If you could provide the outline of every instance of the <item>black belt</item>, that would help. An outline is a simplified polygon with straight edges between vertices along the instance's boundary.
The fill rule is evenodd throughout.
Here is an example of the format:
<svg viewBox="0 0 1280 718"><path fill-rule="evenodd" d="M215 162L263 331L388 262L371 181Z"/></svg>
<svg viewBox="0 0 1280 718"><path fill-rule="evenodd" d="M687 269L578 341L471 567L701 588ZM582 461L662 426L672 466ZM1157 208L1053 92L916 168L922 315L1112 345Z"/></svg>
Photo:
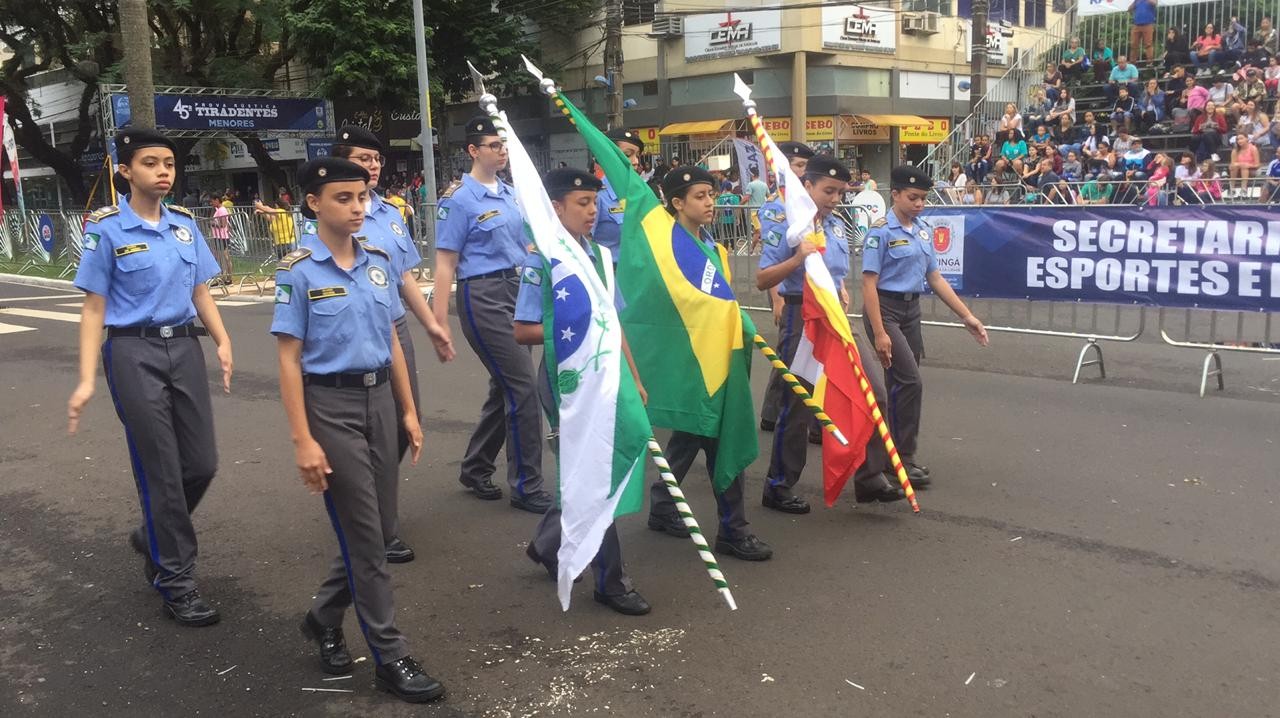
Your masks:
<svg viewBox="0 0 1280 718"><path fill-rule="evenodd" d="M475 280L503 278L514 278L518 276L517 269L504 269L463 278L458 281L463 282L467 282Z"/></svg>
<svg viewBox="0 0 1280 718"><path fill-rule="evenodd" d="M922 295L919 293L906 293L877 289L877 292L880 296L906 302L915 301Z"/></svg>
<svg viewBox="0 0 1280 718"><path fill-rule="evenodd" d="M207 336L207 330L203 327L192 324L175 326L146 326L108 327L108 338L126 337L143 338L181 338Z"/></svg>
<svg viewBox="0 0 1280 718"><path fill-rule="evenodd" d="M333 388L372 388L387 382L390 377L390 370L388 366L374 371L359 373L309 374L304 375L304 384L309 385Z"/></svg>
<svg viewBox="0 0 1280 718"><path fill-rule="evenodd" d="M781 295L785 305L799 305L803 304L803 295L789 294Z"/></svg>

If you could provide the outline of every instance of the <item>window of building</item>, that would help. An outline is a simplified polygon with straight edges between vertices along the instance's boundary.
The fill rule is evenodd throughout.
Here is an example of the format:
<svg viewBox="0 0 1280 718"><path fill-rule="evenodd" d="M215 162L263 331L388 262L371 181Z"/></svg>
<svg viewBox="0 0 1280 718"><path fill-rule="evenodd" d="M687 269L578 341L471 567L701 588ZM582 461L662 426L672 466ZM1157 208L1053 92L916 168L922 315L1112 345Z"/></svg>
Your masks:
<svg viewBox="0 0 1280 718"><path fill-rule="evenodd" d="M1037 0L990 0L988 15L989 22L996 23L1006 21L1012 24L1018 24L1021 18L1020 13L1023 1L1027 3L1028 7ZM968 18L972 18L972 0L957 0L957 16ZM1044 3L1039 1L1040 7L1043 11ZM1040 27L1044 25L1042 18Z"/></svg>
<svg viewBox="0 0 1280 718"><path fill-rule="evenodd" d="M1025 0L1024 5L1023 21L1025 26L1042 28L1046 27L1047 11L1046 0Z"/></svg>
<svg viewBox="0 0 1280 718"><path fill-rule="evenodd" d="M644 24L653 22L655 14L656 0L623 0L622 5L624 26Z"/></svg>
<svg viewBox="0 0 1280 718"><path fill-rule="evenodd" d="M951 0L904 0L902 10L908 12L935 12L945 16L950 16L952 13L952 4Z"/></svg>
<svg viewBox="0 0 1280 718"><path fill-rule="evenodd" d="M886 69L843 67L809 67L807 74L807 82L810 95L824 95L840 97L852 96L865 97L890 97L891 71Z"/></svg>

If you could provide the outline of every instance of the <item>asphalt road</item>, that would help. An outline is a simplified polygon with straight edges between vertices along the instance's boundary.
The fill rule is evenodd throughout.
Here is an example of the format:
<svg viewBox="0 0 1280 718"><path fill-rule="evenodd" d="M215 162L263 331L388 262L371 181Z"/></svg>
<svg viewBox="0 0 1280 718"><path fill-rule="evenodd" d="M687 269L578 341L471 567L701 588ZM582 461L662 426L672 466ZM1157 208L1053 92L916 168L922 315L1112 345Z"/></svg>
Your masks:
<svg viewBox="0 0 1280 718"><path fill-rule="evenodd" d="M777 549L769 563L722 562L740 608L731 613L713 590L690 543L647 531L640 515L619 526L629 571L655 609L648 617L623 618L592 602L587 581L578 587L569 613L560 612L552 583L522 553L537 519L499 502L478 502L456 484L457 467L482 396L486 374L464 344L455 364L422 363L427 451L421 465L403 471L402 535L419 553L415 563L393 567L399 622L419 659L449 687L446 701L414 709L374 691L367 659L349 680L324 681L296 627L336 545L321 504L298 481L277 392L269 305L248 303L223 309L235 342L236 373L231 396L214 395L221 470L197 516L202 591L224 614L217 627L182 630L165 619L124 538L139 514L121 431L102 382L77 437L65 434L65 404L75 377L75 295L0 283L0 645L0 715L141 715L718 716L1262 716L1280 713L1280 541L1275 530L1280 486L1280 362L1230 356L1227 392L1198 399L1198 354L1146 345L1107 350L1111 379L1069 384L1076 346L1066 341L999 334L985 352L956 330L929 330L923 456L937 477L916 518L904 503L854 507L848 494L834 507L796 518L762 509L757 499L767 456L748 471L752 528ZM699 472L687 484L693 509L707 525L715 518L708 484ZM818 506L820 477L811 467L798 491ZM355 656L368 655L350 616L346 630ZM757 397L766 378L762 361L755 371ZM431 353L419 329L419 357Z"/></svg>

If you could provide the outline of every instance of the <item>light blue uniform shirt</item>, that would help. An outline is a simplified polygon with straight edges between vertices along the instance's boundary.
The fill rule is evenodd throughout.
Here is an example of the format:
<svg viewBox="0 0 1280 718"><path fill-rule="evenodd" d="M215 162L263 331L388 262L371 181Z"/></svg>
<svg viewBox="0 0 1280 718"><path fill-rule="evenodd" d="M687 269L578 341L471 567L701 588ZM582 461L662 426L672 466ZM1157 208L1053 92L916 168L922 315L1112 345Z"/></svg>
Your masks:
<svg viewBox="0 0 1280 718"><path fill-rule="evenodd" d="M539 324L544 322L542 286L545 281L549 281L543 257L536 253L529 253L521 270L521 280L517 296L513 320L527 323ZM596 255L590 243L581 243L587 254L594 262ZM621 310L619 295L614 287L614 303L616 309Z"/></svg>
<svg viewBox="0 0 1280 718"><path fill-rule="evenodd" d="M192 217L182 209L162 206L159 224L154 228L135 214L124 195L118 208L105 208L93 214L86 226L82 254L74 284L78 289L106 297L105 325L109 327L149 326L178 326L194 321L196 312L192 298L194 287L219 274L220 268Z"/></svg>
<svg viewBox="0 0 1280 718"><path fill-rule="evenodd" d="M767 220L764 211L767 205L761 207L761 233L763 245L759 268L765 269L787 261L795 254L795 248L788 245L785 235L787 226L785 215L778 213L771 214L776 220ZM823 222L823 228L826 238L826 250L822 253L823 259L837 287L841 286L849 270L849 257L844 225L839 218L829 215ZM785 295L799 295L803 293L805 271L802 265L786 277L777 287L779 293Z"/></svg>
<svg viewBox="0 0 1280 718"><path fill-rule="evenodd" d="M621 236L624 219L624 203L618 197L612 188L607 178L603 180L603 189L597 193L597 216L591 239L599 245L609 249L613 256L613 261L616 265L619 258Z"/></svg>
<svg viewBox="0 0 1280 718"><path fill-rule="evenodd" d="M339 268L325 244L319 243L290 254L279 264L274 316L270 330L272 334L292 336L303 341L301 360L303 373L311 374L357 373L377 370L390 365L392 353L392 308L395 286L390 259L374 248L357 247L354 267L350 270Z"/></svg>
<svg viewBox="0 0 1280 718"><path fill-rule="evenodd" d="M497 271L514 269L522 266L528 253L523 221L512 188L500 181L496 192L492 192L469 175L464 175L460 183L451 187L441 199L436 218L437 248L458 253L457 279L465 279Z"/></svg>
<svg viewBox="0 0 1280 718"><path fill-rule="evenodd" d="M386 252L391 258L392 272L395 285L393 300L393 318L397 321L407 313L400 293L404 273L418 267L422 259L417 247L403 223L403 217L395 206L384 201L375 193L371 192L369 206L359 235L361 239ZM324 244L316 235L316 219L305 219L299 246L314 249Z"/></svg>
<svg viewBox="0 0 1280 718"><path fill-rule="evenodd" d="M884 225L870 229L864 243L863 260L863 273L879 274L877 287L886 291L913 293L923 291L926 275L939 270L931 236L930 227L917 217L908 228L902 225L896 213L890 209Z"/></svg>

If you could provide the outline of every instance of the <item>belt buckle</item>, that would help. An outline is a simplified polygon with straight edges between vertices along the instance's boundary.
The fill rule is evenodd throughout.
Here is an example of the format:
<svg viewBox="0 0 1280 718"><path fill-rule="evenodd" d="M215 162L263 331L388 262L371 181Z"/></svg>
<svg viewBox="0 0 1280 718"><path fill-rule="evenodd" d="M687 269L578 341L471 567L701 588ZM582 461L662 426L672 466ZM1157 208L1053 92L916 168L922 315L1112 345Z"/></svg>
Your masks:
<svg viewBox="0 0 1280 718"><path fill-rule="evenodd" d="M376 385L377 376L376 372L366 372L362 377L363 387L369 388Z"/></svg>
<svg viewBox="0 0 1280 718"><path fill-rule="evenodd" d="M174 328L171 326L162 326L159 330L160 338L171 339L174 335Z"/></svg>

